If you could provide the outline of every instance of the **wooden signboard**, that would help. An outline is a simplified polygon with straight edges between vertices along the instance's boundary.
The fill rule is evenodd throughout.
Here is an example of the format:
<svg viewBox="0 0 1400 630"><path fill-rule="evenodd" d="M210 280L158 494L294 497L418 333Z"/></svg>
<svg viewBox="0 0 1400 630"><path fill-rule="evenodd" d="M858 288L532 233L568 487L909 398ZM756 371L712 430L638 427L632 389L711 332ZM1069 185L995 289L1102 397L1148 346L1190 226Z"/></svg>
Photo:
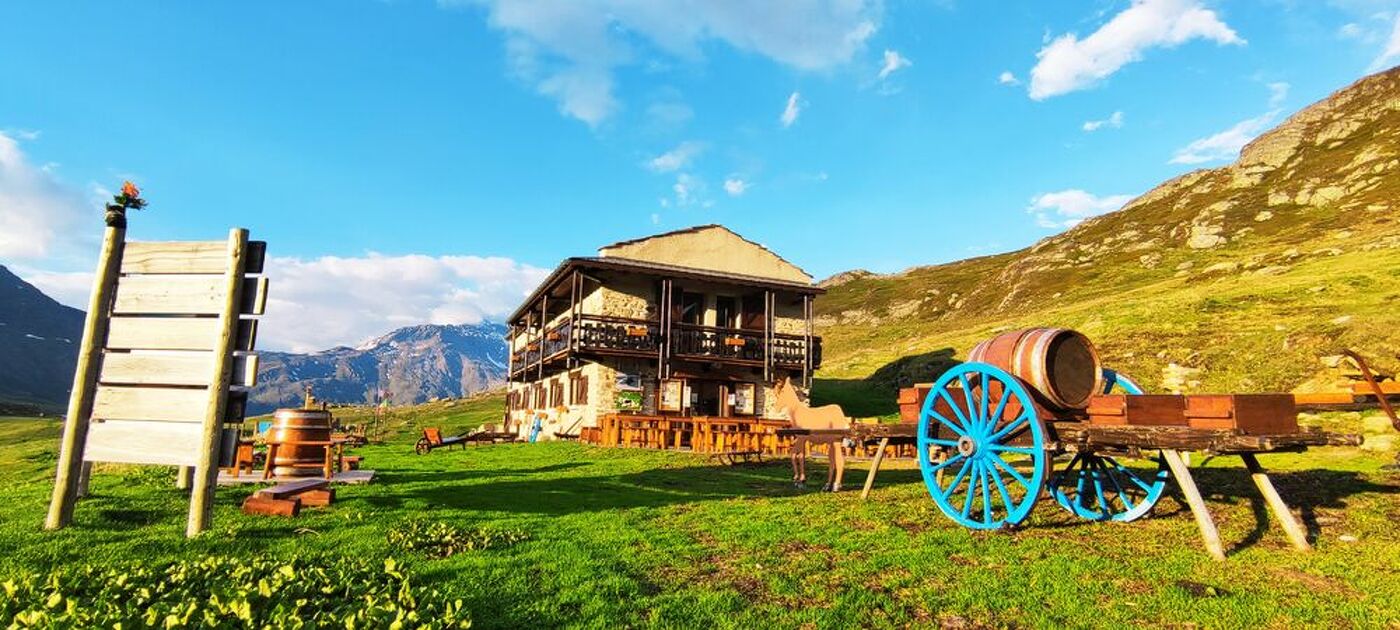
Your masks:
<svg viewBox="0 0 1400 630"><path fill-rule="evenodd" d="M253 353L257 320L266 306L267 278L261 277L266 245L248 241L248 230L234 228L226 241L170 242L125 242L125 227L108 227L89 309L70 401L55 487L45 528L54 529L68 525L90 462L171 465L193 469L187 536L197 534L209 526L225 425L242 423L248 388L254 386L259 362Z"/></svg>

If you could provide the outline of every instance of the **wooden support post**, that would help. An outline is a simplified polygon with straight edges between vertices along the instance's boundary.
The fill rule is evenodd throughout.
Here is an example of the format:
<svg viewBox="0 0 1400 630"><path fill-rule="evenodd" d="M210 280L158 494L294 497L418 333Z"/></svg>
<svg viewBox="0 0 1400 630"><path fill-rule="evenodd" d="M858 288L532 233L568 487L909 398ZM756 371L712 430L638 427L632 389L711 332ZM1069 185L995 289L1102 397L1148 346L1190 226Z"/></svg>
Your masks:
<svg viewBox="0 0 1400 630"><path fill-rule="evenodd" d="M248 231L236 228L230 231L228 246L230 265L225 274L225 302L219 317L221 331L213 353L213 373L204 422L203 432L192 486L190 508L186 534L192 538L207 529L212 520L214 492L217 485L218 459L227 399L227 387L234 362L233 349L242 296L243 272L248 240Z"/></svg>
<svg viewBox="0 0 1400 630"><path fill-rule="evenodd" d="M194 469L188 466L179 466L176 472L176 489L189 490L192 484Z"/></svg>
<svg viewBox="0 0 1400 630"><path fill-rule="evenodd" d="M1165 449L1161 451L1178 485L1181 489L1194 516L1208 552L1216 561L1222 561L1226 558L1217 528L1192 477L1188 468L1177 450Z"/></svg>
<svg viewBox="0 0 1400 630"><path fill-rule="evenodd" d="M1246 465L1256 486L1265 500L1270 510L1283 528L1294 547L1301 551L1309 551L1313 548L1307 540L1306 531L1294 517L1288 507L1282 499L1253 453L1241 453L1240 456Z"/></svg>
<svg viewBox="0 0 1400 630"><path fill-rule="evenodd" d="M879 442L876 453L872 461L871 466L867 475L861 495L862 500L866 499L872 487L885 453L885 450L888 445L889 437L882 437Z"/></svg>
<svg viewBox="0 0 1400 630"><path fill-rule="evenodd" d="M82 465L77 487L77 498L85 498L89 496L90 486L90 481L92 469L92 462L84 461Z"/></svg>
<svg viewBox="0 0 1400 630"><path fill-rule="evenodd" d="M65 421L65 426L59 455L54 489L44 528L50 530L61 528L70 523L81 477L84 453L103 350L109 323L108 312L114 295L125 244L125 227L109 227L105 231L94 283L87 310L83 337L80 343L76 369Z"/></svg>

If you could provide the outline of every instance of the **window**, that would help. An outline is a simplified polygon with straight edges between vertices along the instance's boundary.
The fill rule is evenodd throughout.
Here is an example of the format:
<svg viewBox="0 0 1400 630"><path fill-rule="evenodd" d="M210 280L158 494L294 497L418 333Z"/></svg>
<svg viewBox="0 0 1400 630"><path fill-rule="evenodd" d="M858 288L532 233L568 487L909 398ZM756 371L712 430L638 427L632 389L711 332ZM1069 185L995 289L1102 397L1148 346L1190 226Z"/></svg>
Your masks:
<svg viewBox="0 0 1400 630"><path fill-rule="evenodd" d="M550 393L549 397L550 403L549 407L556 407L563 406L563 383L561 379L554 379L550 381Z"/></svg>
<svg viewBox="0 0 1400 630"><path fill-rule="evenodd" d="M703 294L686 292L682 291L681 296L680 323L699 325L703 324L704 310L704 298Z"/></svg>
<svg viewBox="0 0 1400 630"><path fill-rule="evenodd" d="M534 395L534 403L533 408L541 409L546 407L546 399L545 397L546 393L542 383L536 383L533 385Z"/></svg>
<svg viewBox="0 0 1400 630"><path fill-rule="evenodd" d="M739 327L739 314L735 298L730 296L716 296L716 326L721 327Z"/></svg>
<svg viewBox="0 0 1400 630"><path fill-rule="evenodd" d="M582 373L574 373L570 379L570 405L588 405L588 376Z"/></svg>

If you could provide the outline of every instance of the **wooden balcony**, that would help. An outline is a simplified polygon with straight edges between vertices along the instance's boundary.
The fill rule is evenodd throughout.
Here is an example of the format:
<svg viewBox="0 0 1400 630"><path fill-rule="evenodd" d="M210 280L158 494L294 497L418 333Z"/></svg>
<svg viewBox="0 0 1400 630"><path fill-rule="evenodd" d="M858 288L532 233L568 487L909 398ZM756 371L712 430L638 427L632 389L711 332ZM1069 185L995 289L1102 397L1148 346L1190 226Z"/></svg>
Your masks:
<svg viewBox="0 0 1400 630"><path fill-rule="evenodd" d="M770 359L774 366L792 369L802 369L808 357L806 337L799 335L772 334L770 344L765 344L765 331L684 324L674 324L666 335L657 321L592 315L583 315L563 322L543 332L527 335L525 347L512 353L512 377L529 375L529 370L560 364L569 357L620 356L661 360L664 349L669 360L700 361L758 367ZM811 367L814 371L821 362L821 338L813 336L811 346Z"/></svg>

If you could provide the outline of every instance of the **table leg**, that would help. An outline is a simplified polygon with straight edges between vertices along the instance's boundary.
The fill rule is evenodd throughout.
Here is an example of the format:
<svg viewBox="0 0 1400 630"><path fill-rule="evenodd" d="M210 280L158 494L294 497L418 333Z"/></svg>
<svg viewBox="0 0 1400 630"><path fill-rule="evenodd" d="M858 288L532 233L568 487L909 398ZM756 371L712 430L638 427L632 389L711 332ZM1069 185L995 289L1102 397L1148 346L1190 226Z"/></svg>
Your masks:
<svg viewBox="0 0 1400 630"><path fill-rule="evenodd" d="M1305 530L1296 520L1253 453L1241 453L1240 456L1250 472L1254 482L1269 508L1280 523L1295 548L1302 551L1310 551L1312 547L1307 540Z"/></svg>
<svg viewBox="0 0 1400 630"><path fill-rule="evenodd" d="M879 442L862 490L861 498L866 499L873 485L873 483L885 453L889 438L883 437Z"/></svg>
<svg viewBox="0 0 1400 630"><path fill-rule="evenodd" d="M273 461L276 455L278 445L275 443L268 443L266 447L265 464L263 476L264 480L272 478L273 466Z"/></svg>
<svg viewBox="0 0 1400 630"><path fill-rule="evenodd" d="M324 464L324 478L328 480L333 477L334 448L329 445L325 447Z"/></svg>
<svg viewBox="0 0 1400 630"><path fill-rule="evenodd" d="M1179 452L1175 450L1165 449L1162 452L1175 480L1181 489L1194 516L1209 554L1217 561L1225 561L1225 555L1217 528L1191 475Z"/></svg>

